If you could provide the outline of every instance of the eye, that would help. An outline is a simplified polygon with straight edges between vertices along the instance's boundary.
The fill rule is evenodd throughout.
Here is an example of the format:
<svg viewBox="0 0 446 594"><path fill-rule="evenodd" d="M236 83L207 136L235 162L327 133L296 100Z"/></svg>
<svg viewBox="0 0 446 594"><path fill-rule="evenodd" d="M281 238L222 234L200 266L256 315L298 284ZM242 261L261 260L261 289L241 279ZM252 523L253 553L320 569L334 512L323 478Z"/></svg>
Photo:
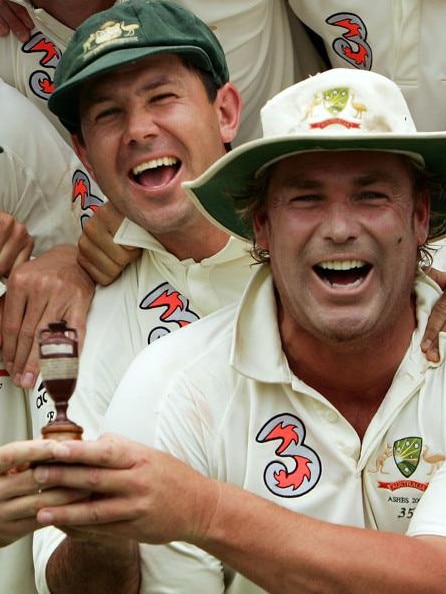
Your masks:
<svg viewBox="0 0 446 594"><path fill-rule="evenodd" d="M388 200L388 194L385 192L377 190L367 190L360 192L357 196L357 200L363 202L370 202L374 203L382 201L383 202Z"/></svg>
<svg viewBox="0 0 446 594"><path fill-rule="evenodd" d="M294 204L300 205L306 205L306 204L310 205L314 203L318 202L321 200L321 196L317 194L303 194L299 195L295 195L291 197L289 201Z"/></svg>
<svg viewBox="0 0 446 594"><path fill-rule="evenodd" d="M164 93L160 93L151 97L150 99L150 103L160 104L168 102L176 98L175 94L170 92L166 92Z"/></svg>
<svg viewBox="0 0 446 594"><path fill-rule="evenodd" d="M95 123L101 123L109 120L115 116L120 113L120 109L114 106L110 106L104 108L92 109L90 115L90 120Z"/></svg>
<svg viewBox="0 0 446 594"><path fill-rule="evenodd" d="M282 188L272 189L270 196L272 202L283 207L302 208L309 208L317 204L320 204L324 199L324 195L320 192L311 188L305 188L297 187L293 186L286 186Z"/></svg>
<svg viewBox="0 0 446 594"><path fill-rule="evenodd" d="M306 202L310 202L315 201L320 199L320 197L318 195L314 194L307 194L303 195L300 195L295 197L294 200L299 201Z"/></svg>

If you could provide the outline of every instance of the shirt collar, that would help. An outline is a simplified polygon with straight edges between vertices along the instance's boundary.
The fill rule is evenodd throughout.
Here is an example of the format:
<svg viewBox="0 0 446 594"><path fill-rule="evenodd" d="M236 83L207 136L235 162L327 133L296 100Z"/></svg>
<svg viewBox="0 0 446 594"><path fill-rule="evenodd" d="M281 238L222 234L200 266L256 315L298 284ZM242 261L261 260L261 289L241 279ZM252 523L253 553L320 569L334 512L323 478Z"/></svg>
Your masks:
<svg viewBox="0 0 446 594"><path fill-rule="evenodd" d="M277 318L277 310L271 273L268 264L262 264L248 283L238 308L234 326L231 353L231 364L241 374L256 380L268 383L291 383L294 377L283 352ZM410 346L402 362L403 367L421 372L428 367L435 367L443 363L446 344L446 333L440 333L440 363L432 363L427 361L419 346L432 308L442 293L437 284L424 274L420 274L417 278L414 287L417 303L417 327L413 334Z"/></svg>
<svg viewBox="0 0 446 594"><path fill-rule="evenodd" d="M128 246L137 247L164 255L168 258L177 258L166 250L162 244L150 233L137 224L125 217L124 218L114 237L115 243ZM230 237L225 247L212 256L201 261L202 265L213 265L232 261L241 257L246 258L247 253L249 253L250 245L234 237ZM186 259L184 263L190 263L191 259Z"/></svg>
<svg viewBox="0 0 446 594"><path fill-rule="evenodd" d="M291 377L287 360L283 352L277 320L277 313L272 278L267 264L261 264L248 284L238 308L234 329L231 353L231 363L240 374L268 383L289 382Z"/></svg>

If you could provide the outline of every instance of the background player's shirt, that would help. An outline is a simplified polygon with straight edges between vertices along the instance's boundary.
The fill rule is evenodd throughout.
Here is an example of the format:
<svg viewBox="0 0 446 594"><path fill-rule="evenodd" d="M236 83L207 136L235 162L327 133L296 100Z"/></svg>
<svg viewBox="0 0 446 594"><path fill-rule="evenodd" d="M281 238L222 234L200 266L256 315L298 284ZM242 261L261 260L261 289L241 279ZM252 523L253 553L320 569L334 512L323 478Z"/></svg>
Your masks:
<svg viewBox="0 0 446 594"><path fill-rule="evenodd" d="M373 70L395 81L403 92L418 130L423 131L446 130L446 112L443 107L446 101L446 44L443 25L446 21L446 3L436 0L376 0L372 2L352 0L343 1L335 0L289 0L290 5L296 14L305 24L322 38L327 51L331 66Z"/></svg>

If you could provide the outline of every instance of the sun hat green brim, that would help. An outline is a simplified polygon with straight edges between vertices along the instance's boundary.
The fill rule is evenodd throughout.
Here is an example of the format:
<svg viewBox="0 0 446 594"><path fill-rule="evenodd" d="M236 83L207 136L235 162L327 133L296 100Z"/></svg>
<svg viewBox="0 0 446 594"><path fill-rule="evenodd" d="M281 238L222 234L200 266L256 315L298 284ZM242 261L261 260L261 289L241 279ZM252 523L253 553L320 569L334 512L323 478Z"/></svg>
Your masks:
<svg viewBox="0 0 446 594"><path fill-rule="evenodd" d="M237 213L248 205L249 201L246 197L246 192L256 175L261 169L278 160L303 152L360 150L394 152L421 156L424 161L426 170L437 176L440 183L446 183L446 132L433 132L394 137L390 135L374 134L348 136L344 135L328 136L318 139L313 133L306 138L301 135L297 137L290 136L274 137L252 141L238 147L220 159L198 178L183 185L200 211L220 228L244 240L253 238L252 226ZM441 199L432 203L430 211L446 216L446 200ZM436 229L433 241L446 235L446 222L444 228Z"/></svg>

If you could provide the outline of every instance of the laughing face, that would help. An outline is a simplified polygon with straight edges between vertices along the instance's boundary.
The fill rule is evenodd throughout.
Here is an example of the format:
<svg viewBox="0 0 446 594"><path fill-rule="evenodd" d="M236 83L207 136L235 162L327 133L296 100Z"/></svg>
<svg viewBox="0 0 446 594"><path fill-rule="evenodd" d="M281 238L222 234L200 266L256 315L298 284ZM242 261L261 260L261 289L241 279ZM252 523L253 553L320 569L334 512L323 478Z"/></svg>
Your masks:
<svg viewBox="0 0 446 594"><path fill-rule="evenodd" d="M201 217L182 188L181 182L195 178L225 152L224 143L233 141L238 123L239 107L238 94L230 83L220 89L214 102L210 102L199 74L185 66L176 55L162 54L127 65L94 79L83 87L80 106L82 139L74 139L77 152L107 196L121 212L160 239L186 231Z"/></svg>
<svg viewBox="0 0 446 594"><path fill-rule="evenodd" d="M395 325L414 316L411 295L417 260L417 247L425 242L428 228L429 199L424 195L415 200L413 185L408 163L399 155L387 153L358 152L317 152L298 155L281 160L273 169L268 189L266 211L257 216L255 223L257 244L270 251L271 265L277 292L281 326L291 333L295 331L335 345L346 341L369 340L374 336L381 340Z"/></svg>

